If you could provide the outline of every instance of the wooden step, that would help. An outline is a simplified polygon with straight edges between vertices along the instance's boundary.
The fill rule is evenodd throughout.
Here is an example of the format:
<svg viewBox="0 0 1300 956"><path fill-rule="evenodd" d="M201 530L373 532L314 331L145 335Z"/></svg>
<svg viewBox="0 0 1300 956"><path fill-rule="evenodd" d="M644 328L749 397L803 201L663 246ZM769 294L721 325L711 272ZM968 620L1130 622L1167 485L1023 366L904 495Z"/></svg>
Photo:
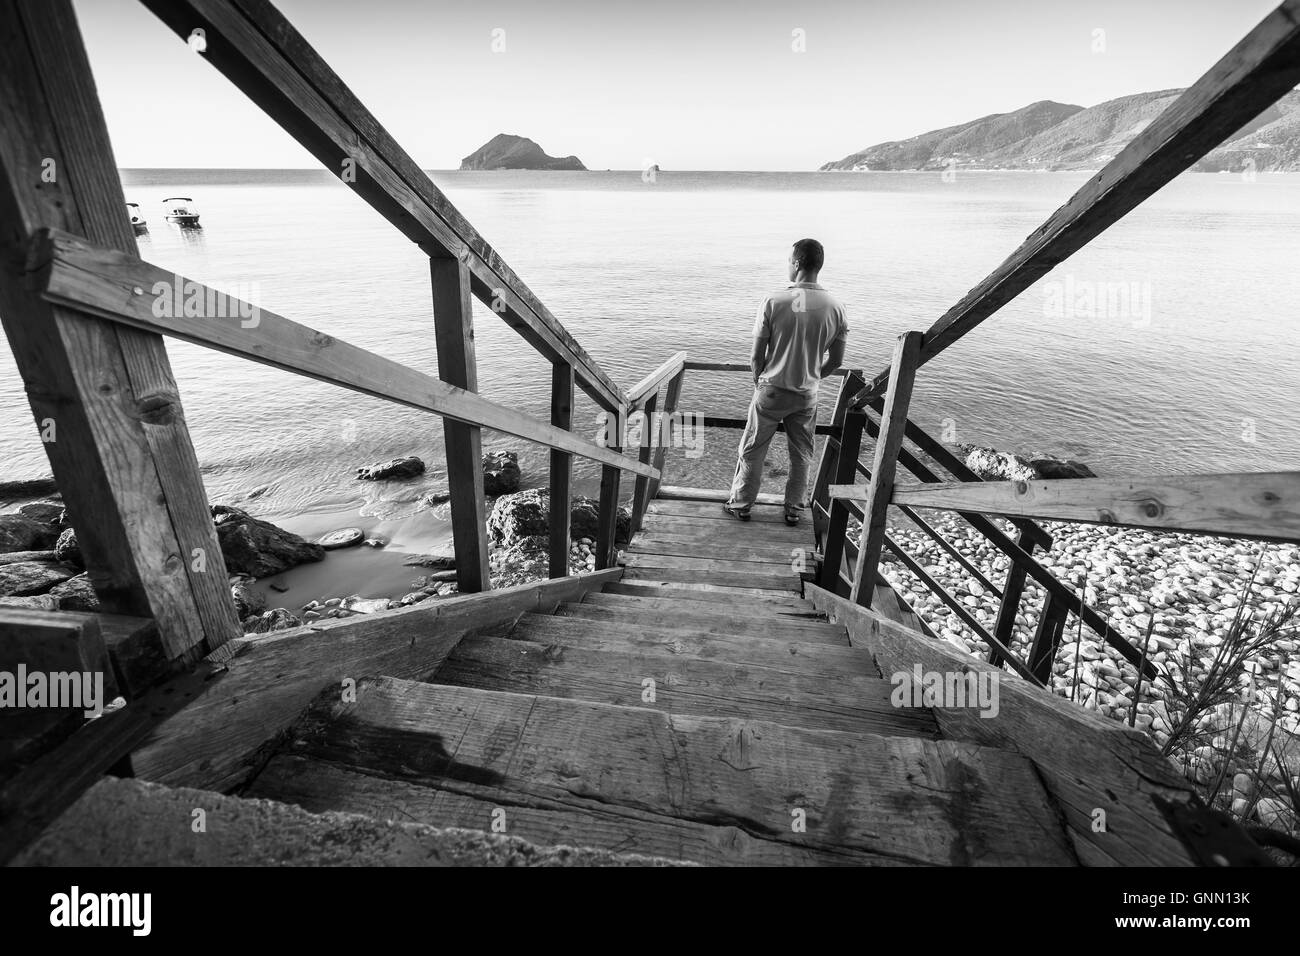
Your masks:
<svg viewBox="0 0 1300 956"><path fill-rule="evenodd" d="M632 648L685 658L700 658L749 667L773 667L780 670L793 669L812 674L845 674L878 678L882 676L870 651L861 647L807 640L801 635L786 638L745 636L690 631L666 626L646 627L632 623L530 613L521 616L508 636L512 639L607 651L616 651Z"/></svg>
<svg viewBox="0 0 1300 956"><path fill-rule="evenodd" d="M669 541L659 538L638 535L627 549L627 554L650 554L688 558L717 557L716 546L698 538ZM756 563L790 568L799 555L806 563L810 563L807 554L811 549L799 546L776 545L767 547L751 547L728 544L725 550L725 558L728 562L741 564Z"/></svg>
<svg viewBox="0 0 1300 956"><path fill-rule="evenodd" d="M739 614L749 618L772 619L790 623L811 625L827 623L827 618L810 603L798 598L788 604L760 602L748 598L720 601L699 600L698 595L710 592L683 589L673 590L661 588L645 593L623 593L625 589L636 585L621 585L619 591L607 590L589 592L579 601L564 603L593 603L608 606L622 606L631 608L656 609L709 616L721 616L734 621Z"/></svg>
<svg viewBox="0 0 1300 956"><path fill-rule="evenodd" d="M764 580L789 578L797 580L798 574L793 567L793 558L789 556L783 562L752 562L733 559L729 548L716 557L708 556L710 552L702 549L703 556L684 556L642 552L634 548L624 552L619 562L626 567L668 568L679 570L696 570L708 572L744 573L758 576Z"/></svg>
<svg viewBox="0 0 1300 956"><path fill-rule="evenodd" d="M647 506L647 515L666 516L677 516L702 520L716 520L724 523L754 527L774 526L795 533L801 530L811 537L811 512L805 508L800 526L791 527L785 524L783 505L756 504L752 507L750 521L744 522L724 511L720 503L712 502L656 499Z"/></svg>
<svg viewBox="0 0 1300 956"><path fill-rule="evenodd" d="M751 609L756 605L784 608L800 613L807 613L815 611L811 604L800 597L777 592L709 586L694 586L687 583L640 580L613 582L605 585L601 593L636 595L658 597L670 597L675 600L700 602Z"/></svg>
<svg viewBox="0 0 1300 956"><path fill-rule="evenodd" d="M790 573L778 574L731 570L705 570L659 567L626 566L623 581L650 581L671 582L764 590L771 592L799 594L801 589L800 579Z"/></svg>
<svg viewBox="0 0 1300 956"><path fill-rule="evenodd" d="M670 658L629 645L619 652L497 638L464 639L433 676L432 682L484 689L583 700L625 706L642 706L677 714L750 718L815 729L931 737L939 733L930 709L894 706L890 700L893 685L879 677L809 674L797 670L748 669L741 665L698 658ZM647 700L646 682L652 680L654 700Z"/></svg>
<svg viewBox="0 0 1300 956"><path fill-rule="evenodd" d="M254 780L248 794L297 804L315 812L338 810L451 827L500 830L541 845L578 845L728 865L875 864L1065 864L1076 862L1030 763L1017 754L951 741L813 731L753 720L676 716L653 710L376 678L359 680L355 702L342 702L335 686L324 693Z"/></svg>
<svg viewBox="0 0 1300 956"><path fill-rule="evenodd" d="M695 610L703 605L693 604L686 609L673 602L646 598L631 598L620 595L604 595L601 599L558 606L555 612L562 616L627 623L647 628L666 627L739 636L770 637L807 640L844 646L848 644L847 632L843 626L813 619L790 616L747 615L741 616L734 613L707 613ZM642 601L655 602L666 606L613 603L607 602L616 601Z"/></svg>
<svg viewBox="0 0 1300 956"><path fill-rule="evenodd" d="M677 500L714 502L720 504L729 500L729 489L703 489L685 486L662 485L657 489L656 500ZM759 492L756 499L756 505L766 505L783 506L784 498L780 495Z"/></svg>
<svg viewBox="0 0 1300 956"><path fill-rule="evenodd" d="M796 527L785 525L781 511L753 512L749 521L742 521L719 510L716 516L651 510L647 510L642 528L646 532L697 534L707 533L761 541L781 541L792 540L812 542L814 537L810 521L806 520ZM770 520L774 514L777 520Z"/></svg>

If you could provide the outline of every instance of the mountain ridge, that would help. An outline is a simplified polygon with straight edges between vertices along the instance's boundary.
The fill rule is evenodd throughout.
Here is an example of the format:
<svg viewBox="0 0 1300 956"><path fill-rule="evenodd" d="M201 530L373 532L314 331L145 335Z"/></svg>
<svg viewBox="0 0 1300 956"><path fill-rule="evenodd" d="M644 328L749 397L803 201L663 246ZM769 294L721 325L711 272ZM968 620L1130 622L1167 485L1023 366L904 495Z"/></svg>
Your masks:
<svg viewBox="0 0 1300 956"><path fill-rule="evenodd" d="M570 170L583 171L587 169L576 156L554 157L549 155L535 142L528 138L511 134L500 133L461 161L460 170L528 169L533 170Z"/></svg>
<svg viewBox="0 0 1300 956"><path fill-rule="evenodd" d="M1090 170L1102 168L1183 92L1181 88L1122 96L1087 108L1043 99L1012 112L991 114L960 124L922 133L908 139L876 144L820 166L821 171L884 171L966 169ZM1300 92L1293 89L1196 164L1191 169L1212 172L1229 170L1300 171Z"/></svg>

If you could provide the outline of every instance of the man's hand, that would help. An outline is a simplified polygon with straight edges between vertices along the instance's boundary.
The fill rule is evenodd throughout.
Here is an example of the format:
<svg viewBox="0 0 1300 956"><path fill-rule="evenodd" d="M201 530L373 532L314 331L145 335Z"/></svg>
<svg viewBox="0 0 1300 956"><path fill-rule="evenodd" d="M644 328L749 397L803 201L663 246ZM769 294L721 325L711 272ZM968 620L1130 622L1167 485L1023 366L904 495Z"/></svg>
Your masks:
<svg viewBox="0 0 1300 956"><path fill-rule="evenodd" d="M827 360L822 366L819 378L824 379L835 373L843 365L846 349L846 340L840 339L830 343Z"/></svg>
<svg viewBox="0 0 1300 956"><path fill-rule="evenodd" d="M760 377L767 364L767 353L769 340L764 338L754 338L750 361L754 384L757 386Z"/></svg>

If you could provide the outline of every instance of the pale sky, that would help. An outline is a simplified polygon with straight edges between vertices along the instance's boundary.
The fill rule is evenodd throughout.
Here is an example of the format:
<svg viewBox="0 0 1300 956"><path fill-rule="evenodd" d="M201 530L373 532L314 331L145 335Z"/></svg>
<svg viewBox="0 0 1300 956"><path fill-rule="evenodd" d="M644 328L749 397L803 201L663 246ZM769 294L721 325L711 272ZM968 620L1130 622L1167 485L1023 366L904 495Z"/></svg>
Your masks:
<svg viewBox="0 0 1300 956"><path fill-rule="evenodd" d="M810 170L858 149L1047 99L1088 106L1120 95L1190 85L1274 7L1273 0L817 0L808 3L723 0L279 0L279 7L423 168L448 169L500 131L528 136L553 156L575 154L591 169L635 169L652 160L667 170ZM120 167L315 167L318 163L135 0L75 0ZM504 52L492 52L495 30L504 31ZM1104 30L1104 52L1094 52L1095 30ZM805 52L795 52L795 30L803 31Z"/></svg>

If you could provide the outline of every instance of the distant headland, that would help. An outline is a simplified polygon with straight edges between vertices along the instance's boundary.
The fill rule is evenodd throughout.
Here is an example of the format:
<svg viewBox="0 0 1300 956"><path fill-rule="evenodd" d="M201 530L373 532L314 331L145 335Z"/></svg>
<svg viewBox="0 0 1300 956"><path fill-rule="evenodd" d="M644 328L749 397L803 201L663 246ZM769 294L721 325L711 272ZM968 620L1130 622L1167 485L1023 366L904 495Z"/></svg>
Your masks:
<svg viewBox="0 0 1300 956"><path fill-rule="evenodd" d="M585 171L587 167L574 155L559 158L550 156L535 142L525 137L502 133L494 137L480 148L463 159L460 170L488 170L507 169Z"/></svg>

